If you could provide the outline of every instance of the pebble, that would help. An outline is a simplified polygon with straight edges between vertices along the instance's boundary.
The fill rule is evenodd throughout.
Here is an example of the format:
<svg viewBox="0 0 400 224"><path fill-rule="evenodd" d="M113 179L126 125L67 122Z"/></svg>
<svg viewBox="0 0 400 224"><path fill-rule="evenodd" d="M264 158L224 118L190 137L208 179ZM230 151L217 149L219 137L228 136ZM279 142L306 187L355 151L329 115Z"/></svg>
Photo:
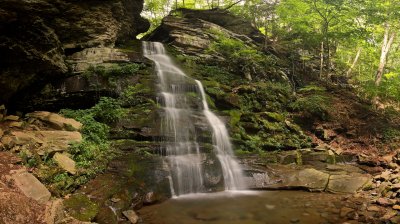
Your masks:
<svg viewBox="0 0 400 224"><path fill-rule="evenodd" d="M375 202L378 204L384 206L390 206L394 204L395 203L391 200L386 198L380 198Z"/></svg>
<svg viewBox="0 0 400 224"><path fill-rule="evenodd" d="M320 216L324 218L328 218L328 213L324 213L326 212L320 214Z"/></svg>
<svg viewBox="0 0 400 224"><path fill-rule="evenodd" d="M290 223L298 223L301 221L299 219L295 218L294 218L290 220Z"/></svg>
<svg viewBox="0 0 400 224"><path fill-rule="evenodd" d="M400 205L394 205L392 208L396 210L400 210Z"/></svg>
<svg viewBox="0 0 400 224"><path fill-rule="evenodd" d="M129 211L125 211L124 210L123 215L128 218L131 223L136 224L139 220L139 218L136 213L132 210L127 210Z"/></svg>
<svg viewBox="0 0 400 224"><path fill-rule="evenodd" d="M374 211L375 212L380 211L380 208L377 206L374 205L367 207L367 211Z"/></svg>
<svg viewBox="0 0 400 224"><path fill-rule="evenodd" d="M120 201L122 200L118 198L111 198L110 200L115 203L119 202Z"/></svg>
<svg viewBox="0 0 400 224"><path fill-rule="evenodd" d="M274 205L267 204L265 205L266 209L271 210L275 209L276 206Z"/></svg>

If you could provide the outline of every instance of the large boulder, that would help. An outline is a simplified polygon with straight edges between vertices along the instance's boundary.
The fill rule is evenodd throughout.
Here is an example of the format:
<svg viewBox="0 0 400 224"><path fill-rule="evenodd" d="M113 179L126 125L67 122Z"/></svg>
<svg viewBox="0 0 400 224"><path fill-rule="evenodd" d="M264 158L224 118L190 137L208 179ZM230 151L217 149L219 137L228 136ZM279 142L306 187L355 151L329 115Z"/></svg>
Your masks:
<svg viewBox="0 0 400 224"><path fill-rule="evenodd" d="M58 114L45 111L35 111L37 112L33 112L26 115L29 118L35 118L47 124L51 127L57 130L63 130L76 131L81 129L82 128L82 124L74 119L66 118Z"/></svg>
<svg viewBox="0 0 400 224"><path fill-rule="evenodd" d="M29 173L25 170L19 170L14 173L11 177L14 181L15 185L28 197L33 199L40 203L44 204L45 203L50 199L51 195L51 194L43 184L35 177L31 174Z"/></svg>
<svg viewBox="0 0 400 224"><path fill-rule="evenodd" d="M273 175L266 173L261 172L252 174L252 177L249 182L251 183L251 188L262 189L303 189L311 191L324 191L328 183L329 178L329 174L320 171L312 168L300 169L292 169L288 167L282 166L277 166L272 169L278 172Z"/></svg>
<svg viewBox="0 0 400 224"><path fill-rule="evenodd" d="M232 14L225 10L200 10L180 9L174 11L169 15L163 19L162 24L153 32L144 38L148 40L169 43L171 44L180 51L184 53L201 57L210 57L209 53L206 52L211 43L218 38L215 31L223 33L226 36L232 39L240 40L251 46L261 45L263 40L263 35L257 29L252 26L250 22Z"/></svg>
<svg viewBox="0 0 400 224"><path fill-rule="evenodd" d="M0 103L6 102L18 92L28 88L38 87L46 81L57 79L68 71L68 67L65 61L65 56L89 47L104 46L112 46L135 38L137 34L144 32L149 28L149 21L139 17L143 7L143 0L89 1L47 0L2 0L0 6Z"/></svg>
<svg viewBox="0 0 400 224"><path fill-rule="evenodd" d="M82 136L79 132L75 131L16 131L12 131L10 135L5 136L0 140L6 149L14 149L14 151L18 151L23 149L27 149L28 151L33 150L39 155L52 154L59 152L67 151L71 144L76 143L80 143L82 140Z"/></svg>

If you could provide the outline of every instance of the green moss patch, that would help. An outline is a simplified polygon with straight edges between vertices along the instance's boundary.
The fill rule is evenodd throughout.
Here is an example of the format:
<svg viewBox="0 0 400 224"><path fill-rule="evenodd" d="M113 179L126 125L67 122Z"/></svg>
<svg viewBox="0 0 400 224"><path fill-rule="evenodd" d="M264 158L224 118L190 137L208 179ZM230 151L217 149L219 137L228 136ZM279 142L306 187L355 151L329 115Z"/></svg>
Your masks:
<svg viewBox="0 0 400 224"><path fill-rule="evenodd" d="M64 201L64 205L68 214L69 214L73 217L81 221L92 221L97 214L99 210L99 206L95 203L90 200L86 195L82 194L77 194L73 195Z"/></svg>

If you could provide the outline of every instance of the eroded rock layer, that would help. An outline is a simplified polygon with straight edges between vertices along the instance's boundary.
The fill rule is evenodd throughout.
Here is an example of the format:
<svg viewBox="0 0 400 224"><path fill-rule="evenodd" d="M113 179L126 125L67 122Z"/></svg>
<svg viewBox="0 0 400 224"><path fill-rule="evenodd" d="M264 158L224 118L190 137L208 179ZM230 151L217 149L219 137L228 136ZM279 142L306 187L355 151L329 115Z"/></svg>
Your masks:
<svg viewBox="0 0 400 224"><path fill-rule="evenodd" d="M18 92L39 84L50 79L55 79L68 72L68 67L65 61L65 56L89 47L104 46L113 46L131 39L135 39L136 35L147 30L149 26L148 21L140 17L143 6L143 0L94 1L41 0L34 1L22 0L5 0L0 2L0 103L6 102Z"/></svg>

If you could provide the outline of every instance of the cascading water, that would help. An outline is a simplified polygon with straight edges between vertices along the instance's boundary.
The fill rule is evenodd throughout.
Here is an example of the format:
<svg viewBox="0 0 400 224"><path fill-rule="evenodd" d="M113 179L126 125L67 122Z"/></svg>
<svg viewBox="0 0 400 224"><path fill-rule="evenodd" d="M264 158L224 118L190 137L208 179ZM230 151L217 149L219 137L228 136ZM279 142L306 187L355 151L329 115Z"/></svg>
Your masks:
<svg viewBox="0 0 400 224"><path fill-rule="evenodd" d="M220 164L221 170L223 177L225 190L237 190L245 187L241 167L234 158L233 152L228 133L224 123L212 112L209 109L206 99L205 91L201 82L187 76L184 72L174 65L171 59L166 53L164 47L161 43L153 42L143 42L143 49L144 55L155 63L157 75L159 79L160 101L164 108L165 114L162 124L161 130L162 134L165 138L165 145L162 151L166 158L166 162L171 174L170 178L171 192L173 196L177 196L185 194L204 192L207 190L204 184L204 166L205 155L201 152L200 147L202 143L197 139L200 137L196 131L196 121L202 121L203 125L208 126L212 134L212 144L217 158ZM196 93L199 102L190 102L187 97Z"/></svg>

